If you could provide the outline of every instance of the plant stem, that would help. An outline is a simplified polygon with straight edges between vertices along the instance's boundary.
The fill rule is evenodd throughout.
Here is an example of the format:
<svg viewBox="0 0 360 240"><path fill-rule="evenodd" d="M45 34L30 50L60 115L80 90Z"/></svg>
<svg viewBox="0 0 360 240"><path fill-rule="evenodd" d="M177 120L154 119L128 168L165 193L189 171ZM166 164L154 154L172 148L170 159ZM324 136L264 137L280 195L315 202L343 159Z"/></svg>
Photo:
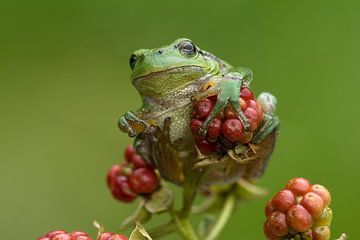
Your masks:
<svg viewBox="0 0 360 240"><path fill-rule="evenodd" d="M217 221L214 225L214 227L210 232L206 239L207 240L215 240L218 236L223 228L224 228L234 209L236 201L234 196L230 193L229 193L225 200L224 204L219 217Z"/></svg>
<svg viewBox="0 0 360 240"><path fill-rule="evenodd" d="M206 169L203 169L199 171L196 171L192 169L188 171L187 181L185 181L183 188L183 206L180 212L181 217L183 218L187 218L191 212L192 206L197 193L198 187L200 184L202 179L206 174L207 173Z"/></svg>
<svg viewBox="0 0 360 240"><path fill-rule="evenodd" d="M177 213L173 212L173 219L176 224L177 228L177 229L183 238L185 240L199 240L197 236L187 218L180 218Z"/></svg>
<svg viewBox="0 0 360 240"><path fill-rule="evenodd" d="M164 224L153 228L148 230L149 235L154 239L158 239L170 234L176 231L176 226L173 220L169 222Z"/></svg>

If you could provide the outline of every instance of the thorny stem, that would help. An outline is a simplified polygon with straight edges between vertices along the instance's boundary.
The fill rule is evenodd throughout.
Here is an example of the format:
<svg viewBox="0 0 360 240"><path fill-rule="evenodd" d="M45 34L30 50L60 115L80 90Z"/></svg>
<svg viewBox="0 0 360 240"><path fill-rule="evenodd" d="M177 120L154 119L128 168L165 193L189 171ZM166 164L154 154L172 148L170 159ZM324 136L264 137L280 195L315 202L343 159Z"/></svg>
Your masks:
<svg viewBox="0 0 360 240"><path fill-rule="evenodd" d="M206 238L206 240L215 240L218 236L222 230L225 226L231 215L235 207L236 200L234 195L230 193L229 193L225 200L224 204L219 217L214 225L214 227Z"/></svg>

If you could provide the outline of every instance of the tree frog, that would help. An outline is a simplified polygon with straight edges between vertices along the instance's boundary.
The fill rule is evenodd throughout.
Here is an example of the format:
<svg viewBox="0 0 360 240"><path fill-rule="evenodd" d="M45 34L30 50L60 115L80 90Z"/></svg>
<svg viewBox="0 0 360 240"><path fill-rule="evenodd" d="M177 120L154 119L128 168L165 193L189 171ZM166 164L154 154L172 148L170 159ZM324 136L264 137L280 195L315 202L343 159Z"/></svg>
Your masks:
<svg viewBox="0 0 360 240"><path fill-rule="evenodd" d="M247 132L249 129L249 122L241 110L239 100L241 87L249 85L253 78L252 70L244 67L236 68L212 54L201 49L189 39L181 38L168 45L153 49L138 49L130 56L131 80L141 97L143 103L140 110L126 112L118 121L119 128L131 137L136 137L134 144L140 154L148 161L157 167L162 177L173 182L181 184L187 174L195 169L210 168L206 182L210 183L235 181L240 177L249 179L261 176L274 147L279 121L273 111L276 103L275 97L268 93L261 94L262 105L270 111L265 112L262 125L256 133L248 146L241 146L225 155L213 154L205 156L199 152L194 143L189 126L192 101L197 101L210 96L217 96L216 104L200 128L201 135L205 135L210 123L228 104L232 106ZM239 157L239 152L243 152L252 149L253 156L249 158Z"/></svg>

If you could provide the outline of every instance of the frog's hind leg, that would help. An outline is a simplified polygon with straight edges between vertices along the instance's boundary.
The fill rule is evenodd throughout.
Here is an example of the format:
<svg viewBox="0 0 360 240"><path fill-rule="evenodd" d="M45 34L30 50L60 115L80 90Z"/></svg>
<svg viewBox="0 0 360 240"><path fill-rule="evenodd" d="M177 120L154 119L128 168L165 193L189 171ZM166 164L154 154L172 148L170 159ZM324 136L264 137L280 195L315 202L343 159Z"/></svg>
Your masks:
<svg viewBox="0 0 360 240"><path fill-rule="evenodd" d="M260 142L264 139L276 129L279 128L280 124L279 118L273 114L266 114L265 112L264 117L264 122L262 126L255 134L251 141L252 143L256 144Z"/></svg>

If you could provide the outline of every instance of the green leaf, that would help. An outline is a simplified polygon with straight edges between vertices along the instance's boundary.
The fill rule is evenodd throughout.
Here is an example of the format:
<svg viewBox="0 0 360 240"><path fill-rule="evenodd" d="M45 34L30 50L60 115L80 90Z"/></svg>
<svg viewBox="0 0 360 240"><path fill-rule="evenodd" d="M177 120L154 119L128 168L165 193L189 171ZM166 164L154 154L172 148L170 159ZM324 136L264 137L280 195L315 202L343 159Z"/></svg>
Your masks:
<svg viewBox="0 0 360 240"><path fill-rule="evenodd" d="M139 206L137 210L130 216L124 220L120 228L120 229L124 229L130 227L132 227L136 225L136 222L145 223L151 219L152 214L144 207L145 205L145 201L142 201Z"/></svg>
<svg viewBox="0 0 360 240"><path fill-rule="evenodd" d="M135 228L131 234L129 238L129 240L152 240L152 238L150 236L142 226L139 222L137 222Z"/></svg>
<svg viewBox="0 0 360 240"><path fill-rule="evenodd" d="M144 207L151 213L155 214L167 211L171 208L173 200L173 194L168 188L162 187L161 188L152 194L148 200L146 200Z"/></svg>

